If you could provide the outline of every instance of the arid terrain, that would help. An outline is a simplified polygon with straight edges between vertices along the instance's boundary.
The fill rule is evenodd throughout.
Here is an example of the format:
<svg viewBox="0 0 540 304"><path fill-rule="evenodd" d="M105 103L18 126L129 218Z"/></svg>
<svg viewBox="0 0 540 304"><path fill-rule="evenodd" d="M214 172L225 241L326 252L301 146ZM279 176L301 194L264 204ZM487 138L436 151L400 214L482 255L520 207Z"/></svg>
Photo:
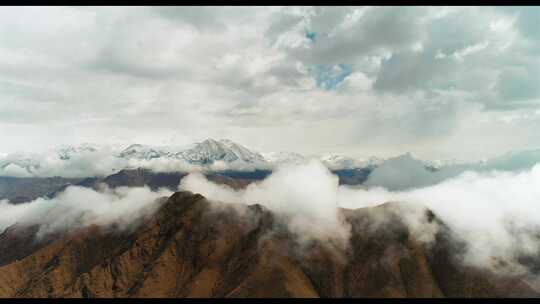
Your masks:
<svg viewBox="0 0 540 304"><path fill-rule="evenodd" d="M345 243L330 239L315 239L301 241L288 228L282 219L260 205L235 205L209 201L201 195L185 191L175 193L168 198L162 198L157 212L132 229L124 230L94 226L36 238L37 227L13 225L0 235L0 297L510 297L539 297L539 291L523 276L501 276L489 271L464 266L458 261L464 245L429 209L425 211L426 222L439 227L434 243L419 242L396 213L396 205L392 203L353 210L340 208L340 217L351 226L350 239ZM380 217L386 218L385 222L377 222Z"/></svg>

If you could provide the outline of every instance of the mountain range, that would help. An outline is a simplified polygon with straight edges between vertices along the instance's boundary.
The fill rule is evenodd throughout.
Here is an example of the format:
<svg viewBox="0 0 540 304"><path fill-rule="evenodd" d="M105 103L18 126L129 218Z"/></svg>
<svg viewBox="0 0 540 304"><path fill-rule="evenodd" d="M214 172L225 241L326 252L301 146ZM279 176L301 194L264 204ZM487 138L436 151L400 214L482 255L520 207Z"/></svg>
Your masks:
<svg viewBox="0 0 540 304"><path fill-rule="evenodd" d="M316 234L317 229L333 229L322 222L314 222L312 234L303 235L297 228L318 219L279 212L255 201L248 204L232 201L227 203L208 199L200 194L178 189L194 170L217 187L249 190L251 184L262 185L282 166L298 165L316 157L327 175L335 174L340 185L353 185L349 189L377 187L399 190L428 186L471 170L521 170L535 165L540 158L539 151L521 151L474 163L430 163L419 160L409 153L386 159L373 158L364 160L337 155L314 157L291 152L257 153L229 140L207 140L185 147L159 147L134 144L122 149L112 150L92 144L59 147L47 155L29 154L9 154L0 163L7 169L17 166L28 173L59 172L88 172L80 176L0 176L0 205L6 213L0 235L0 297L365 297L540 297L540 255L535 251L515 251L511 263L493 258L486 266L464 263L472 244L433 211L425 207L415 209L417 220L411 225L406 204L390 201L376 206L353 209L337 208L337 220L347 233ZM81 225L87 220L109 218L121 204L134 208L141 202L121 191L140 191L144 185L153 193L169 192L148 205L156 207L135 218L133 213L120 212L119 220L104 224ZM13 210L46 210L44 214L11 222L5 220ZM305 181L292 177L274 195L279 199L280 192L296 193ZM127 202L115 201L100 215L96 214L103 196L119 195L119 200L129 198ZM317 202L301 201L307 208L317 210ZM103 171L84 171L104 163ZM60 171L43 171L49 166L61 167ZM540 234L532 233L533 242L540 242ZM68 213L75 206L80 206L81 213ZM179 161L190 166L171 166Z"/></svg>
<svg viewBox="0 0 540 304"><path fill-rule="evenodd" d="M115 169L119 170L130 168L129 165L138 164L149 164L153 161L175 161L201 169L218 170L224 170L228 169L245 171L254 170L270 170L281 165L298 163L310 158L318 158L332 170L353 169L373 166L381 162L381 159L375 157L365 160L339 155L313 156L306 156L292 152L267 152L259 153L227 139L218 140L208 139L201 142L186 146L156 146L137 144L133 144L121 149L110 148L88 143L76 146L60 146L42 154L22 152L8 154L0 159L0 175L9 176L9 172L22 172L28 176L40 176L39 171L45 166L47 161L55 160L68 161L75 161L79 158L102 152L100 156L108 156L117 159L119 165L125 165Z"/></svg>
<svg viewBox="0 0 540 304"><path fill-rule="evenodd" d="M39 225L13 225L0 234L0 297L159 297L491 297L540 297L539 285L526 275L501 275L494 271L465 265L459 261L465 244L429 209L423 211L423 223L437 227L433 243L427 245L400 219L398 205L392 203L357 209L339 209L339 217L351 227L349 241L344 244L337 239L311 239L303 242L288 227L286 220L260 205L231 205L208 200L201 195L184 191L158 199L159 209L134 228L127 230L116 227L93 226L60 232L36 238ZM539 266L536 259L523 261L534 268ZM376 222L382 218L388 219L381 225Z"/></svg>
<svg viewBox="0 0 540 304"><path fill-rule="evenodd" d="M254 181L262 180L279 167L289 165L297 165L313 158L317 159L339 178L339 183L347 185L380 186L392 190L400 190L431 185L470 170L475 171L490 171L494 170L513 171L530 168L540 161L540 150L511 152L502 156L477 162L467 163L454 161L446 162L430 162L419 160L409 153L386 159L375 158L361 159L338 155L316 156L306 156L292 152L255 152L241 145L228 140L217 140L210 139L185 147L166 147L135 144L119 149L114 149L93 144L84 144L77 146L60 146L45 154L27 153L12 153L0 159L0 201L6 199L13 203L27 202L42 196L49 196L70 185L79 185L95 187L96 183L111 180L124 176L126 186L140 185L140 180L157 180L156 185L164 186L174 191L181 177L192 171L202 171L209 177L235 186L246 185ZM170 181L172 175L176 185ZM127 177L138 176L135 180Z"/></svg>
<svg viewBox="0 0 540 304"><path fill-rule="evenodd" d="M188 171L195 170L218 171L233 170L238 171L273 170L281 166L289 164L297 164L313 158L318 159L331 170L351 170L365 168L372 169L388 161L405 158L412 159L425 169L433 171L449 168L463 170L471 169L476 170L511 170L527 168L540 161L540 150L510 152L499 157L480 161L468 162L455 160L423 161L415 158L409 153L386 159L375 157L364 159L335 154L320 156L312 155L308 156L293 152L259 152L250 150L242 145L226 139L218 140L208 139L201 142L186 146L154 146L138 144L133 144L123 148L114 148L88 143L76 146L61 146L44 153L30 153L26 152L10 153L0 158L0 176L31 177L51 177L55 176L68 177L88 177L96 175L104 176L125 169L148 168L157 171ZM74 173L62 167L72 169L78 166L86 166L89 170ZM98 168L93 163L98 160L102 165ZM65 175L62 171L68 171Z"/></svg>

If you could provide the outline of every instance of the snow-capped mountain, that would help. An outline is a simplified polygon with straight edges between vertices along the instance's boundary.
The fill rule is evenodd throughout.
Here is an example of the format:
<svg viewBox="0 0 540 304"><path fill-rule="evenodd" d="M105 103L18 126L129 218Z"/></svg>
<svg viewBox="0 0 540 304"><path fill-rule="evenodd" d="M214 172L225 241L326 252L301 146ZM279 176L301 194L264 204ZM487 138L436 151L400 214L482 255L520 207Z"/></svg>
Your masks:
<svg viewBox="0 0 540 304"><path fill-rule="evenodd" d="M97 152L100 148L98 145L90 143L84 143L82 144L77 146L65 145L60 146L54 149L54 150L57 154L59 159L63 160L67 160L72 158L74 155L84 153L93 152Z"/></svg>
<svg viewBox="0 0 540 304"><path fill-rule="evenodd" d="M198 143L185 147L162 147L134 144L121 151L117 156L127 159L140 159L149 160L159 158L170 158L184 161L190 164L201 165L211 165L215 162L220 161L227 163L244 164L264 164L266 161L262 155L257 152L252 151L243 146L226 139L218 140L208 139Z"/></svg>
<svg viewBox="0 0 540 304"><path fill-rule="evenodd" d="M439 169L459 163L457 160L453 160L451 159L449 160L438 160L426 161L426 164L430 167L434 168L435 169Z"/></svg>
<svg viewBox="0 0 540 304"><path fill-rule="evenodd" d="M455 160L443 161L422 161L407 154L387 159L382 159L374 157L367 159L356 158L333 154L320 157L312 155L308 156L293 152L276 152L258 153L228 139L215 140L209 139L187 146L155 146L139 144L131 144L126 147L104 146L88 143L77 145L65 145L40 153L17 152L0 156L0 176L13 176L20 177L43 176L84 177L110 173L124 169L141 167L159 171L179 171L202 170L216 171L227 170L245 171L260 170L272 170L285 164L298 164L312 158L317 158L332 171L359 169L375 170L380 173L385 168L401 168L400 171L431 173L442 171L454 174L468 170L502 170L513 171L531 167L540 161L540 150L533 150L508 153L502 156L479 162L464 162Z"/></svg>
<svg viewBox="0 0 540 304"><path fill-rule="evenodd" d="M169 157L172 153L161 147L155 147L146 145L138 144L133 144L122 150L118 155L118 157L129 159L131 158L148 160L161 157Z"/></svg>
<svg viewBox="0 0 540 304"><path fill-rule="evenodd" d="M371 158L367 160L349 157L341 155L332 154L330 155L324 156L320 159L329 169L334 170L351 169L367 167L374 165L381 161L376 158Z"/></svg>
<svg viewBox="0 0 540 304"><path fill-rule="evenodd" d="M243 146L226 139L219 140L219 141L212 139L208 139L200 143L196 143L193 147L183 151L178 152L174 154L176 158L181 158L193 164L207 165L218 161L222 161L228 163L242 163L251 164L266 163L266 161L260 153L252 151Z"/></svg>
<svg viewBox="0 0 540 304"><path fill-rule="evenodd" d="M320 157L318 156L305 156L298 153L281 151L279 152L272 152L262 153L266 160L275 167L280 165L289 164L299 164L311 158L317 158L326 166L331 170L355 169L375 166L384 160L374 157L368 159L354 158L341 155L333 154Z"/></svg>

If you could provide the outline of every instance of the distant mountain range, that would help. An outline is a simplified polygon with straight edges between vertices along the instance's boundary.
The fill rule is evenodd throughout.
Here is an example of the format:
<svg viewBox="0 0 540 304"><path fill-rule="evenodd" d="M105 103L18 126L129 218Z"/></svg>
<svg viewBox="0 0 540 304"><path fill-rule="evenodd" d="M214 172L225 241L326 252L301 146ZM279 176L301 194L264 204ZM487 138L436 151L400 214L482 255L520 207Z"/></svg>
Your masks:
<svg viewBox="0 0 540 304"><path fill-rule="evenodd" d="M227 139L218 140L209 139L187 146L157 146L134 144L119 150L88 143L77 146L63 146L55 148L46 153L40 154L23 152L11 153L0 158L0 176L44 176L39 172L44 170L49 164L62 165L61 161L70 162L75 162L81 159L86 160L94 155L101 157L113 157L116 161L117 167L114 171L139 167L152 166L152 164L167 161L171 161L202 170L218 171L225 170L249 171L256 170L271 170L281 165L298 163L314 157L319 159L332 170L351 169L369 167L379 163L383 160L374 157L366 160L339 155L331 155L319 157L315 156L306 156L292 152L274 152L260 153L249 149L239 144Z"/></svg>
<svg viewBox="0 0 540 304"><path fill-rule="evenodd" d="M508 153L500 157L477 162L467 163L456 160L436 161L424 161L416 159L411 154L404 154L393 158L385 159L374 157L363 159L334 154L321 156L307 156L293 152L259 152L251 150L242 145L226 139L218 140L208 139L201 142L186 146L154 146L138 144L133 144L123 148L114 148L88 143L76 146L61 146L42 154L25 152L11 153L0 157L0 176L9 176L26 177L39 176L88 177L96 175L101 175L105 176L123 169L134 169L141 167L152 169L156 171L183 171L198 170L213 171L234 170L238 171L271 170L283 165L300 163L312 158L317 158L331 170L346 170L366 168L374 168L386 162L404 158L412 159L425 169L434 171L454 167L476 169L486 169L509 170L529 167L540 161L540 150L521 151ZM77 176L65 176L62 169L56 169L67 165L72 169L77 167L82 166ZM100 163L99 170L87 170L86 176L84 168L95 169L94 158L98 158ZM103 162L106 157L108 162Z"/></svg>
<svg viewBox="0 0 540 304"><path fill-rule="evenodd" d="M76 146L63 146L55 148L47 153L13 153L0 157L0 198L23 202L54 191L64 184L75 184L86 178L98 178L103 179L123 171L132 171L140 168L156 173L179 173L186 174L193 171L203 171L207 174L216 173L229 178L250 181L262 179L281 166L298 164L314 158L318 159L331 171L339 177L340 184L374 186L380 186L393 190L400 190L430 185L458 175L466 171L489 171L493 170L516 171L530 168L540 161L540 150L510 152L499 157L476 162L467 163L454 160L432 162L420 160L409 153L386 159L377 158L361 159L341 155L307 156L292 152L257 152L226 139L218 140L209 139L187 146L154 146L134 144L124 148L114 148L92 144L84 144Z"/></svg>

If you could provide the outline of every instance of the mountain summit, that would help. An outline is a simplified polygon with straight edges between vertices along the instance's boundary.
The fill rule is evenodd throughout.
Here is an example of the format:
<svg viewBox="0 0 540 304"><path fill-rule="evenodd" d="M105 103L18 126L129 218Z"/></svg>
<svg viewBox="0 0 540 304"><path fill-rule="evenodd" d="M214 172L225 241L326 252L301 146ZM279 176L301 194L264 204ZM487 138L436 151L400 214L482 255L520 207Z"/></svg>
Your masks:
<svg viewBox="0 0 540 304"><path fill-rule="evenodd" d="M206 165L206 164L210 164L216 161L223 161L228 163L239 162L254 164L260 163L263 164L267 162L260 153L251 151L245 147L230 140L226 139L218 140L208 139L196 144L191 148L180 152L174 155L179 156L191 163Z"/></svg>

